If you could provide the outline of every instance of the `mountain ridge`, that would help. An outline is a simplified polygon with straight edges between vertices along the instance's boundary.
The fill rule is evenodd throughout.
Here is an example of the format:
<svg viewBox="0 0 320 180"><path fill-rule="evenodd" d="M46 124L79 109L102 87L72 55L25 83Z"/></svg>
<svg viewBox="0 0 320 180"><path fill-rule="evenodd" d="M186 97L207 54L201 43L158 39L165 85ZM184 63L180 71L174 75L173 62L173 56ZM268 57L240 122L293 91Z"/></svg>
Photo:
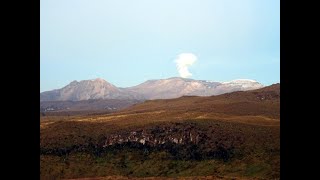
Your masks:
<svg viewBox="0 0 320 180"><path fill-rule="evenodd" d="M222 94L237 91L244 91L262 88L265 86L255 80L247 79L237 79L225 82L219 82L204 80L197 80L188 78L174 77L164 79L156 79L148 80L135 86L123 88L116 86L101 78L98 78L89 80L73 81L67 85L59 89L55 89L51 91L47 91L40 93L40 101L77 101L93 99L137 99L141 100L158 99L167 99L176 98L187 95L204 96L209 96Z"/></svg>

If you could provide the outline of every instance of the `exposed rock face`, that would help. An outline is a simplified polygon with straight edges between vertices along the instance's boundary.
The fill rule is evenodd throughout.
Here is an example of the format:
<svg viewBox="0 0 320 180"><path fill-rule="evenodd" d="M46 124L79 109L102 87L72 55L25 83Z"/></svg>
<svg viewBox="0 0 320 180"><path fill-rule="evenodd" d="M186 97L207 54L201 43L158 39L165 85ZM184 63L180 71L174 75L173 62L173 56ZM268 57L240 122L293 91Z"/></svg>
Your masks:
<svg viewBox="0 0 320 180"><path fill-rule="evenodd" d="M239 79L241 80L235 80L228 82L215 82L174 77L174 78L155 80L150 80L134 87L122 88L117 87L100 78L94 80L74 81L61 89L40 93L40 101L65 101L67 100L76 101L92 99L167 99L176 98L187 95L204 96L218 95L221 94L236 91L244 91L262 88L263 85L253 80Z"/></svg>
<svg viewBox="0 0 320 180"><path fill-rule="evenodd" d="M103 153L119 149L127 148L150 151L154 150L167 151L175 158L182 159L217 158L229 159L232 154L234 149L242 145L244 141L240 134L236 133L237 134L222 130L219 124L213 125L206 129L200 127L194 123L170 123L168 124L164 124L129 130L111 134L106 134L101 136L98 141L90 141L84 144L71 146L63 148L49 148L50 146L41 148L41 154L47 154L64 155L73 152L91 152L98 156Z"/></svg>
<svg viewBox="0 0 320 180"><path fill-rule="evenodd" d="M136 131L132 131L124 134L116 134L108 136L105 141L103 147L107 147L116 144L122 144L128 142L141 143L139 144L146 145L155 146L167 143L182 144L197 144L200 142L205 140L206 136L205 134L198 131L191 126L187 127L180 129L176 127L157 127L150 129L145 129Z"/></svg>
<svg viewBox="0 0 320 180"><path fill-rule="evenodd" d="M215 153L218 151L227 151L231 150L236 147L238 147L242 144L244 139L238 134L229 134L228 132L222 131L219 125L214 126L210 126L209 129L204 129L199 127L192 123L175 123L173 124L156 126L124 132L120 132L116 134L111 134L106 137L102 139L99 146L103 148L107 148L116 146L121 145L140 144L140 147L163 148L172 148L176 147L185 148L196 147L197 149L205 154Z"/></svg>

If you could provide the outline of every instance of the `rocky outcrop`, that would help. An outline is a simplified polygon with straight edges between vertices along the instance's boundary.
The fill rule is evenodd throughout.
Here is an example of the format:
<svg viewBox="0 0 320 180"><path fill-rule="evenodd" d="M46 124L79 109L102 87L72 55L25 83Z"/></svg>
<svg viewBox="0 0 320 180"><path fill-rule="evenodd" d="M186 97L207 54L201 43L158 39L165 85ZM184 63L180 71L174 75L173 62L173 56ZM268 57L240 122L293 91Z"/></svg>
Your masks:
<svg viewBox="0 0 320 180"><path fill-rule="evenodd" d="M99 156L104 153L112 151L116 152L122 149L128 149L145 152L156 151L167 151L176 159L203 159L220 158L226 160L232 157L234 149L238 147L243 143L243 139L237 135L231 135L226 132L221 130L218 124L216 127L202 128L192 123L171 123L169 124L165 124L142 128L110 134L102 135L97 142L90 141L82 145L75 145L71 147L59 148L52 148L48 149L43 147L41 149L41 154L53 154L61 156L73 152L89 152L97 156Z"/></svg>
<svg viewBox="0 0 320 180"><path fill-rule="evenodd" d="M150 129L145 129L137 131L133 131L126 133L122 134L116 134L108 136L105 141L103 147L107 147L116 144L121 144L129 142L139 143L143 145L155 146L167 143L180 144L198 144L204 141L206 137L205 133L200 132L195 129L191 127L186 127L182 129L178 129L177 127L157 127Z"/></svg>

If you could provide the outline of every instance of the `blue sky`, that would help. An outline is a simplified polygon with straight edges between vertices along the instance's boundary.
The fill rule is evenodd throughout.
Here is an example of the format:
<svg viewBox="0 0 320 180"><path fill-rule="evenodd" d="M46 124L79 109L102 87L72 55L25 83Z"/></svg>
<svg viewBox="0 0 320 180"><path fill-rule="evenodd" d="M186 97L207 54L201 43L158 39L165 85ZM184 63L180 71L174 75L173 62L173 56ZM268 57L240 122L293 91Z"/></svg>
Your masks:
<svg viewBox="0 0 320 180"><path fill-rule="evenodd" d="M192 75L190 78L195 79L222 81L228 81L234 79L254 79L266 85L280 82L280 0L40 0L40 21L40 92L60 88L75 80L85 80L100 77L119 87L126 87L136 85L150 79L159 79L179 76L175 61L180 53L192 53L198 58L188 69Z"/></svg>

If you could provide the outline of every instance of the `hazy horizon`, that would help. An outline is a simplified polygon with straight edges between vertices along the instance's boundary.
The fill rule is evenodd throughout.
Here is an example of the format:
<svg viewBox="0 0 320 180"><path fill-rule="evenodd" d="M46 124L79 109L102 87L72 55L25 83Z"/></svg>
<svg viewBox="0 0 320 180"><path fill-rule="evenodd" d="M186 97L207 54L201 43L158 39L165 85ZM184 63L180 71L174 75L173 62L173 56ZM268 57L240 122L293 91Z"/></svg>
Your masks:
<svg viewBox="0 0 320 180"><path fill-rule="evenodd" d="M75 80L79 81L100 78L104 79L118 87L128 87L137 85L151 79L164 79L174 77L186 77L197 80L228 81L236 79L252 79L261 83L265 86L280 82L280 0L244 0L240 1L228 0L205 0L201 1L189 0L183 0L171 1L167 0L157 1L138 0L136 1L88 0L50 1L41 0L40 17L40 92L61 88Z"/></svg>

